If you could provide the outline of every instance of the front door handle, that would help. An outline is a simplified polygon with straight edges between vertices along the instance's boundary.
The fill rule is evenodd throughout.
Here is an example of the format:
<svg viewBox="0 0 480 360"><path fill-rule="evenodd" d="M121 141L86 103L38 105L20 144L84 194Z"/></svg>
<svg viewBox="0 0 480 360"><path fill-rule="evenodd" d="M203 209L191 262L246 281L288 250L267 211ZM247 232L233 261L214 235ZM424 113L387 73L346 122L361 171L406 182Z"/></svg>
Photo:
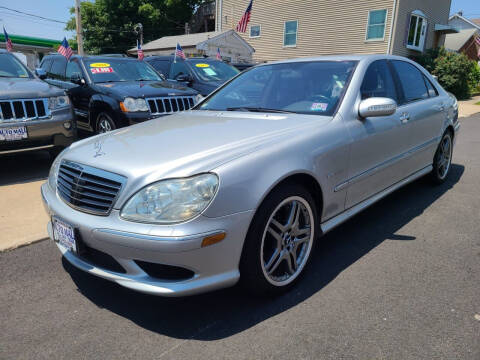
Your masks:
<svg viewBox="0 0 480 360"><path fill-rule="evenodd" d="M401 114L400 119L401 123L404 124L408 122L410 118L410 115L407 113L405 112Z"/></svg>

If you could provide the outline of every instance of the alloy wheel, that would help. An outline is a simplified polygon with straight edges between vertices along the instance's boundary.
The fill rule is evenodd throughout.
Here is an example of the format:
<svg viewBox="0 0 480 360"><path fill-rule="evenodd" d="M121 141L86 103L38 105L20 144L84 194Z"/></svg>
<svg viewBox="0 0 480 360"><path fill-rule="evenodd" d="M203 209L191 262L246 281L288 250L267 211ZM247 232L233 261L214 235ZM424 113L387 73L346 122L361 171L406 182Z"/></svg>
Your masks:
<svg viewBox="0 0 480 360"><path fill-rule="evenodd" d="M452 144L451 137L448 135L443 137L441 143L439 147L439 152L437 158L437 169L438 177L443 180L447 175L451 164L452 150Z"/></svg>
<svg viewBox="0 0 480 360"><path fill-rule="evenodd" d="M98 122L97 131L99 134L108 132L114 130L115 126L114 128L113 122L108 115L102 113L98 118Z"/></svg>
<svg viewBox="0 0 480 360"><path fill-rule="evenodd" d="M312 209L306 200L297 196L293 196L284 200L275 208L268 221L263 234L260 253L262 269L266 279L273 285L278 286L284 286L292 282L302 271L307 262L312 248L314 233L313 229L314 221Z"/></svg>

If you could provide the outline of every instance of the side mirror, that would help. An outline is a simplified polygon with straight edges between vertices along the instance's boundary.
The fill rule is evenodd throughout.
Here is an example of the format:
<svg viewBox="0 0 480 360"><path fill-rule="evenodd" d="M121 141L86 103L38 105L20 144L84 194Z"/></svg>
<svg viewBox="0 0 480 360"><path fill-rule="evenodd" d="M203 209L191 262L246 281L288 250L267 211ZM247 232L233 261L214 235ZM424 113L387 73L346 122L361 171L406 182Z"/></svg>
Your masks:
<svg viewBox="0 0 480 360"><path fill-rule="evenodd" d="M83 85L85 84L85 80L81 77L81 75L77 73L73 73L70 78L70 81L75 84L79 85Z"/></svg>
<svg viewBox="0 0 480 360"><path fill-rule="evenodd" d="M46 79L47 75L45 70L41 68L36 68L35 70L35 74L41 79L43 80Z"/></svg>
<svg viewBox="0 0 480 360"><path fill-rule="evenodd" d="M193 82L193 80L190 75L186 74L180 74L176 78L175 77L176 81L186 83L189 85Z"/></svg>
<svg viewBox="0 0 480 360"><path fill-rule="evenodd" d="M397 104L395 100L389 98L377 97L373 97L361 101L359 106L358 113L361 118L376 117L387 116L391 115L395 113L397 108Z"/></svg>

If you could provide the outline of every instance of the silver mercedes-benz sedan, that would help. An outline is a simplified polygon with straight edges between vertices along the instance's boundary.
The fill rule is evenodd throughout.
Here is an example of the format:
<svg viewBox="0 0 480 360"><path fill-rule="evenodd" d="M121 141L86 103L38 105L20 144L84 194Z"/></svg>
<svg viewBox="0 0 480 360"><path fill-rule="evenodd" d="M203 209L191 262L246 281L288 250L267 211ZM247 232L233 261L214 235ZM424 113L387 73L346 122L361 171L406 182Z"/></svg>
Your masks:
<svg viewBox="0 0 480 360"><path fill-rule="evenodd" d="M141 292L167 296L184 296L233 285L240 280L251 291L264 294L275 294L289 289L306 269L315 244L322 235L403 185L425 175L438 184L446 180L450 169L453 145L459 128L456 98L444 90L430 74L417 64L405 58L380 55L305 58L265 64L242 73L216 91L191 110L79 141L59 155L52 166L48 180L42 187L42 195L49 217L48 232L66 259L75 266L89 273ZM155 105L169 107L172 100L166 99Z"/></svg>

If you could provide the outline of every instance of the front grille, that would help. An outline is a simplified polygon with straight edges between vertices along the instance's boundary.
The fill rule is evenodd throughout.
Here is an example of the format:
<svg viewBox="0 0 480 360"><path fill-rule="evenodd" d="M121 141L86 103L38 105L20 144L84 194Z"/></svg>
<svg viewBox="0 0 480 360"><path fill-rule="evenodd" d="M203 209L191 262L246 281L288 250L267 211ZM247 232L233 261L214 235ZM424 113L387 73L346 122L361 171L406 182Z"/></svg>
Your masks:
<svg viewBox="0 0 480 360"><path fill-rule="evenodd" d="M0 122L11 122L20 120L23 121L39 119L50 117L50 113L48 109L48 99L44 98L42 99L26 99L4 100L0 100Z"/></svg>
<svg viewBox="0 0 480 360"><path fill-rule="evenodd" d="M189 109L194 106L195 102L195 98L192 96L188 96L186 97L168 97L150 98L146 99L150 109L150 112L154 115L170 114L175 112L184 111Z"/></svg>
<svg viewBox="0 0 480 360"><path fill-rule="evenodd" d="M92 214L105 216L109 214L120 191L126 180L123 176L95 168L69 161L63 160L60 166L57 179L57 189L60 196L67 204L78 210Z"/></svg>

